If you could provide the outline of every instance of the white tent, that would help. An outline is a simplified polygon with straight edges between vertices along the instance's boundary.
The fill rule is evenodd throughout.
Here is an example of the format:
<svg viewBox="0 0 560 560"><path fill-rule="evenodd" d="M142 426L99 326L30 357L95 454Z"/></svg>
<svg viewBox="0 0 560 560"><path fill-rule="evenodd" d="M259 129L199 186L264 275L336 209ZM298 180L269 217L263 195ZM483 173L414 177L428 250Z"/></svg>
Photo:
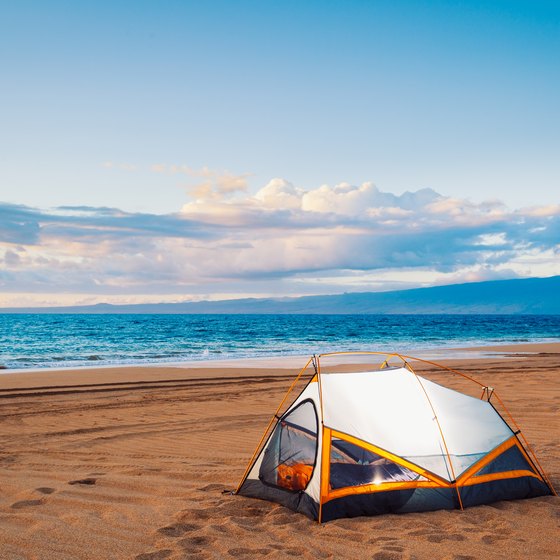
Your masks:
<svg viewBox="0 0 560 560"><path fill-rule="evenodd" d="M510 427L493 406L491 398L495 393L484 386L482 398L475 398L442 386L417 374L401 355L404 366L357 373L323 373L318 365L320 357L313 361L317 372L296 399L280 417L275 417L256 452L237 490L242 495L273 500L320 521L342 517L463 507L505 499L521 498L549 494L554 490L522 444L518 432Z"/></svg>

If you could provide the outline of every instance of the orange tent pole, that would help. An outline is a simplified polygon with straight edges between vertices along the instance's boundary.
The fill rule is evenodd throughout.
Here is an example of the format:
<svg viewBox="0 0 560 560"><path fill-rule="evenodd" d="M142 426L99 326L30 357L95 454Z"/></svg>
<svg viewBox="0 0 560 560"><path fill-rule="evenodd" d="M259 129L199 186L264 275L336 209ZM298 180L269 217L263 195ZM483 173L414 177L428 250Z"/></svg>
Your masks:
<svg viewBox="0 0 560 560"><path fill-rule="evenodd" d="M320 412L321 418L321 444L320 469L319 473L320 477L319 484L320 489L319 492L319 502L318 523L321 525L322 521L323 491L323 485L327 483L323 480L324 474L325 448L325 440L327 435L324 423L323 407L322 386L321 368L320 361L320 356L317 356L315 360L316 372L319 391ZM329 443L329 449L330 447L330 430L328 431ZM329 458L326 459L328 462Z"/></svg>
<svg viewBox="0 0 560 560"><path fill-rule="evenodd" d="M320 479L319 484L320 488L319 493L319 509L317 521L320 525L322 522L322 511L324 499L328 494L330 471L330 459L331 437L332 433L331 430L322 426L322 445L320 457Z"/></svg>
<svg viewBox="0 0 560 560"><path fill-rule="evenodd" d="M444 435L436 412L430 399L428 394L418 376L412 367L405 360L405 364L414 376L419 383L424 393L432 411L437 424L440 435L442 439L449 463L454 482L454 486L456 490L459 502L460 508L462 510L464 509L459 489L457 484L456 477L450 455Z"/></svg>

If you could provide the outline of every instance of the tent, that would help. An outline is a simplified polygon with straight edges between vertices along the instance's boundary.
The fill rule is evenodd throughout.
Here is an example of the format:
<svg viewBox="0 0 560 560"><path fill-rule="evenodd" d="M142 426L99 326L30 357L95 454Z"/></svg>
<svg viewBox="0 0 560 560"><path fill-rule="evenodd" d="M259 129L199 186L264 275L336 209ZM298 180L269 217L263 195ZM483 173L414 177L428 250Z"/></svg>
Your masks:
<svg viewBox="0 0 560 560"><path fill-rule="evenodd" d="M343 517L461 508L503 500L534 497L556 493L515 422L494 390L461 373L444 366L398 354L388 355L379 368L364 372L321 371L321 357L345 354L381 355L377 352L361 353L335 353L313 356L295 379L264 434L235 493L239 495L275 501L320 522ZM409 363L413 360L424 362L461 376L478 385L482 393L478 398L450 389L417 374ZM309 380L299 395L284 412L280 413L296 383L305 379L304 373L311 364L314 368ZM390 366L392 358L402 359L402 365ZM507 422L497 409L506 409Z"/></svg>

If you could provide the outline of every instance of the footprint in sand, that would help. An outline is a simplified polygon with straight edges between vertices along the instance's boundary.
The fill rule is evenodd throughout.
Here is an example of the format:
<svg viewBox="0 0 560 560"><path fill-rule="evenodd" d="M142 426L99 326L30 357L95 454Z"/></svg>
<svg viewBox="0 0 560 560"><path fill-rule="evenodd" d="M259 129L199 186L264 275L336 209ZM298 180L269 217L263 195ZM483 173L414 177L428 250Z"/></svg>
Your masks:
<svg viewBox="0 0 560 560"><path fill-rule="evenodd" d="M438 533L434 533L434 530L430 528L426 528L428 529L416 529L408 532L409 537L410 536L427 536L436 534L440 534ZM393 538L382 537L378 538L381 540L382 538L386 540L397 540Z"/></svg>
<svg viewBox="0 0 560 560"><path fill-rule="evenodd" d="M336 520L334 523L341 529L352 532L359 532L362 530L361 529L357 527L355 521L354 523L354 519L344 519L340 520Z"/></svg>
<svg viewBox="0 0 560 560"><path fill-rule="evenodd" d="M209 529L219 533L228 533L230 530L230 528L224 525L212 524L213 525L209 525Z"/></svg>
<svg viewBox="0 0 560 560"><path fill-rule="evenodd" d="M265 556L271 552L271 550L267 548L256 549L246 548L240 547L242 548L233 548L228 550L228 554L233 557L250 558L257 558L261 556Z"/></svg>
<svg viewBox="0 0 560 560"><path fill-rule="evenodd" d="M481 542L484 544L488 545L492 545L498 542L505 537L503 537L496 535L492 535L486 534L488 535L483 535L481 538Z"/></svg>
<svg viewBox="0 0 560 560"><path fill-rule="evenodd" d="M201 535L199 536L192 536L183 539L177 542L183 549L187 553L193 554L194 553L198 553L202 551L202 549L206 547L216 540L213 537Z"/></svg>
<svg viewBox="0 0 560 560"><path fill-rule="evenodd" d="M183 535L188 532L196 531L196 530L200 529L200 526L196 524L186 523L175 523L175 524L160 528L156 531L159 533L169 537L179 537Z"/></svg>
<svg viewBox="0 0 560 560"><path fill-rule="evenodd" d="M461 534L452 533L448 534L443 533L441 534L434 534L427 537L427 541L435 543L440 543L446 540L457 541L462 541L467 540L465 536Z"/></svg>
<svg viewBox="0 0 560 560"><path fill-rule="evenodd" d="M51 494L55 492L55 489L50 487L38 487L40 488L36 488L35 491L40 493L43 494Z"/></svg>
<svg viewBox="0 0 560 560"><path fill-rule="evenodd" d="M38 506L43 504L45 500L41 499L36 499L38 500L24 500L16 502L10 506L14 509L19 509L32 506Z"/></svg>
<svg viewBox="0 0 560 560"><path fill-rule="evenodd" d="M83 485L95 485L97 480L96 478L86 478L77 480L71 481L69 481L68 484L73 485L78 485L76 484Z"/></svg>
<svg viewBox="0 0 560 560"><path fill-rule="evenodd" d="M244 517L237 518L239 519L232 518L232 523L236 526L241 528L244 530L251 532L257 532L262 530L258 522L250 518Z"/></svg>
<svg viewBox="0 0 560 560"><path fill-rule="evenodd" d="M201 520L207 520L212 518L214 514L210 509L194 509L190 510L183 510L184 517L195 518Z"/></svg>

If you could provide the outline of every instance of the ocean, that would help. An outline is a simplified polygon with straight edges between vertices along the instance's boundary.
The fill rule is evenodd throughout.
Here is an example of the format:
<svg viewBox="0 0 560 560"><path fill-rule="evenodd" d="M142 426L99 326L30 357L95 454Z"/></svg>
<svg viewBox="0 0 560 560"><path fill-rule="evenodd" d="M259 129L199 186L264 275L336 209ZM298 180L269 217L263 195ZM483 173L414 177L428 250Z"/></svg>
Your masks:
<svg viewBox="0 0 560 560"><path fill-rule="evenodd" d="M33 369L106 365L172 363L176 362L318 354L333 351L365 350L406 352L413 350L534 342L560 341L560 315L543 316L497 315L166 315L108 314L104 315L48 314L1 314L0 319L0 369Z"/></svg>

